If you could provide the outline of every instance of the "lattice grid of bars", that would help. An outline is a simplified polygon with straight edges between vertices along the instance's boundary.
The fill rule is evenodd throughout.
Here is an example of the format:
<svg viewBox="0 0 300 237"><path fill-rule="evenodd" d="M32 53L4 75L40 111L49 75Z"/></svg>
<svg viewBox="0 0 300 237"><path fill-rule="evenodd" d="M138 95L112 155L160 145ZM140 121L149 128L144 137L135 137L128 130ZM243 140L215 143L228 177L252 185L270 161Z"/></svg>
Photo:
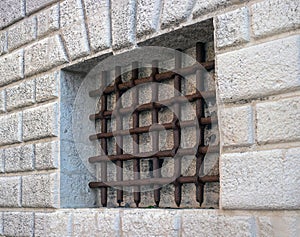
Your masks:
<svg viewBox="0 0 300 237"><path fill-rule="evenodd" d="M201 68L198 63L182 69L182 60L180 52L175 53L175 69L167 72L159 73L158 66L158 61L152 61L152 72L149 77L139 78L138 62L132 62L131 80L127 82L122 82L120 66L116 66L115 71L116 77L113 85L107 86L103 91L100 98L101 107L100 112L89 116L91 120L101 120L101 132L90 136L90 140L100 140L101 147L104 153L99 156L90 157L89 162L94 163L101 162L101 182L89 182L89 188L101 188L101 203L103 207L107 207L108 191L108 187L119 187L117 190L117 202L120 206L123 201L123 192L121 188L125 186L133 186L133 198L137 208L141 200L141 196L140 187L144 185L153 185L154 193L154 203L159 206L161 191L160 185L171 184L175 186L175 191L174 196L176 205L179 207L181 202L182 184L187 183L194 183L196 186L195 198L201 207L203 200L204 184L207 182L219 182L219 175L202 175L202 165L208 149L204 142L204 129L213 123L217 123L217 118L205 117L205 98L215 98L215 91L204 91L203 67L208 71L214 69L214 61L205 62L205 51L203 43L196 43L196 59L202 66ZM135 88L136 86L151 82L162 82L171 78L174 82L175 93L173 98L168 99L161 101L158 100L158 83L152 83L152 98L151 102L144 104L139 104L139 92ZM196 147L186 148L180 148L181 138L181 128L195 126L196 124L200 125L196 136L199 142ZM136 107L132 115L132 127L129 132L133 139L133 154L125 154L122 148L123 144L123 136L128 135L128 130L123 129L122 117L132 111L132 107ZM195 155L196 163L196 171L194 176L181 176L181 158L186 155ZM180 121L181 105L186 100L190 102L196 102L196 120ZM185 75L196 74L196 93L183 96L181 94L181 83ZM173 129L173 148L168 150L159 150L159 132L163 129ZM153 178L140 179L140 160L151 158L153 163ZM160 160L166 157L174 157L174 173L172 177L162 177L160 170L162 163ZM152 147L152 151L140 153L139 148L139 135L148 132L151 127ZM155 126L158 122L158 113L160 109L172 105L174 110L172 122L162 124ZM134 180L123 180L123 161L133 160ZM122 104L118 102L125 91L133 88L132 101L132 106L126 108L122 108ZM139 114L144 111L151 111L152 125L150 126L139 126ZM107 181L107 161L113 161L116 166L116 181ZM108 144L107 139L116 137L116 154L112 155L108 155ZM108 96L115 92L116 105L114 110L107 110ZM107 125L108 120L111 119L114 113L116 121L116 131L108 132ZM98 89L89 93L91 97L99 96L102 90ZM219 146L210 147L208 152L219 152ZM107 78L107 71L102 72L102 79Z"/></svg>

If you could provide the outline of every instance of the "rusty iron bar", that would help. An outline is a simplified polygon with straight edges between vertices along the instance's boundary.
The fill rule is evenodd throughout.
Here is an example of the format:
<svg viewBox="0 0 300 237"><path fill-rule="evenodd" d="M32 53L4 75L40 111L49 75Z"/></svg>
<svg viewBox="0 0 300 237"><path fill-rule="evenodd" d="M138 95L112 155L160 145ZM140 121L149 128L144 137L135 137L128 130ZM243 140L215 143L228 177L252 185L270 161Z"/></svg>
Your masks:
<svg viewBox="0 0 300 237"><path fill-rule="evenodd" d="M217 175L207 175L202 177L190 176L181 177L175 178L177 177L157 178L142 179L136 180L115 181L103 182L90 182L89 185L90 188L115 187L122 186L139 186L156 184L157 185L173 184L176 182L181 184L188 183L196 183L194 184L201 183L218 182L219 180L219 176Z"/></svg>
<svg viewBox="0 0 300 237"><path fill-rule="evenodd" d="M196 63L190 67L182 68L178 70L171 71L165 72L155 75L155 79L157 82L161 82L165 80L168 80L173 78L178 74L182 76L186 76L192 74L194 74L197 70L205 68L207 70L213 69L215 64L214 60L209 62L206 62L201 64L201 68L198 63ZM113 85L102 88L90 92L89 95L91 97L95 97L99 96L103 93L108 95L115 91L115 87L116 86ZM128 82L124 82L119 84L118 87L119 90L124 91L129 89L133 86L130 81ZM149 82L151 82L151 76L149 77L142 78L135 80L135 85L140 85Z"/></svg>
<svg viewBox="0 0 300 237"><path fill-rule="evenodd" d="M118 85L122 83L121 71L121 67L116 65L115 70L115 74L116 76L114 85L116 97L116 102L114 112L115 110L116 116L116 129L118 130L122 130L123 126L122 116L118 116L118 111L122 105L121 101L121 97L122 93L119 89ZM117 181L122 181L123 179L123 161L121 160L116 160L116 175ZM123 153L123 148L122 150L123 144L123 136L117 135L116 138L116 154L118 155L122 155ZM123 200L123 188L121 185L117 190L117 202L120 207Z"/></svg>
<svg viewBox="0 0 300 237"><path fill-rule="evenodd" d="M107 205L107 187L102 187L101 190L101 205L104 207L108 206ZM107 164L108 163L104 162L102 163L101 164L101 179L103 182L107 181ZM108 155L107 139L103 138L102 137L100 145L101 144L102 151L104 156ZM104 95L102 95L101 98L101 108L100 112L103 113L107 108L107 97ZM101 131L102 133L106 133L107 131L107 121L104 117L101 121ZM102 80L103 84L105 84L107 79L107 73L108 72L104 71L102 73Z"/></svg>
<svg viewBox="0 0 300 237"><path fill-rule="evenodd" d="M151 127L152 132L153 131L161 131L165 129L169 130L170 129L175 129L177 125L173 123L175 122L169 122L171 123L166 123L158 125L151 125L140 127L134 127L130 129L110 132L104 133L98 133L90 136L89 138L91 141L104 138L108 138L116 136L125 136L131 134L136 134L147 133ZM179 125L180 125L181 128L189 127L198 125L198 121L194 120L188 120L186 121L181 121ZM208 117L209 118L201 118L201 121L200 121L202 125L209 125L213 124L217 122L217 119Z"/></svg>
<svg viewBox="0 0 300 237"><path fill-rule="evenodd" d="M182 196L182 184L176 180L181 176L181 156L176 155L174 162L174 175L176 179L174 183L175 188L174 193L175 202L178 207L179 207L181 202ZM181 138L181 129L179 123L181 120L181 107L179 103L175 103L174 106L174 112L173 121L175 125L175 127L173 133L175 152L180 148ZM181 76L177 73L174 78L174 94L175 98L181 95ZM180 50L176 50L178 51L175 51L175 71L180 69L182 65L182 59Z"/></svg>
<svg viewBox="0 0 300 237"><path fill-rule="evenodd" d="M146 111L146 110L159 109L172 106L173 104L180 103L192 102L202 98L211 98L215 97L215 92L213 91L203 91L201 92L197 91L196 93L184 96L181 96L175 97L157 102L151 102L141 105L136 108L132 106L124 108L120 108L120 112L119 110L120 115L128 114L136 110L139 112ZM103 114L99 113L90 115L90 120L102 119L103 117L110 118L113 114L113 110L108 110L103 113Z"/></svg>
<svg viewBox="0 0 300 237"><path fill-rule="evenodd" d="M90 157L89 160L90 163L104 162L121 160L123 161L137 159L143 159L157 157L161 158L166 157L182 156L189 155L195 155L199 153L201 154L212 153L219 153L219 146L203 146L205 147L189 148L179 148L176 153L174 149L159 151L157 153L149 152L141 152L137 154L133 154L111 155L105 155ZM197 151L198 148L198 153Z"/></svg>
<svg viewBox="0 0 300 237"><path fill-rule="evenodd" d="M215 98L215 91L204 91L204 85L203 68L210 70L214 68L214 61L209 62L205 62L205 52L203 43L196 44L196 59L203 67L197 63L189 67L181 68L182 63L180 53L175 53L175 70L162 73L158 73L158 61L152 62L152 72L150 77L138 78L138 62L132 62L132 78L127 82L122 82L121 77L121 67L116 67L115 70L117 77L114 84L94 91L90 92L91 97L99 96L102 91L105 91L101 96L101 108L99 113L90 115L91 120L101 120L101 132L90 136L90 140L95 140L100 139L103 151L101 155L89 158L89 163L94 163L101 162L101 182L92 182L88 184L92 188L101 188L101 205L107 206L107 187L118 187L117 194L117 201L120 206L123 201L122 186L133 186L134 194L134 201L138 207L141 200L140 186L145 185L154 185L154 200L157 206L159 206L161 185L172 183L175 187L174 198L178 208L181 202L182 186L185 183L194 183L196 186L196 199L201 205L203 201L203 190L205 182L219 182L219 175L209 175L203 176L202 166L205 154L209 152L214 153L219 153L219 146L205 146L204 139L205 126L217 123L217 118L206 118L204 113L205 105L204 98ZM174 85L175 93L174 97L166 100L158 101L158 93L157 84L152 85L152 101L146 104L138 105L138 90L133 90L132 103L131 107L122 108L118 101L125 90L133 88L138 85L150 82L162 82L170 79L174 79ZM180 148L181 128L189 126L199 126L199 132L197 132L197 138L200 144L191 148ZM189 95L181 96L181 76L196 73L196 93ZM196 159L196 174L193 176L181 176L181 158L186 155L195 155ZM163 129L173 129L174 147L169 150L159 150L159 132ZM181 104L196 101L196 120L180 121ZM162 177L160 171L161 165L160 158L174 157L174 172L173 177L168 178ZM150 158L153 163L153 178L147 179L140 179L140 159L145 159ZM149 132L151 126L152 147L152 152L139 152L139 134ZM169 106L173 106L174 114L172 122L158 125L158 110ZM133 160L134 180L123 180L123 172L122 167L125 160ZM139 127L139 113L146 110L152 110L152 125L150 126ZM133 154L124 154L122 147L123 145L123 136L131 134L133 138ZM116 163L117 170L116 175L116 181L107 181L107 161L112 161ZM108 155L107 138L116 137L117 142L116 149L116 155ZM122 115L132 113L133 123L131 129L123 130L123 126ZM107 95L116 93L116 106L115 110L107 110ZM107 120L116 117L116 131L112 132L107 132ZM106 72L103 72L102 78L106 78Z"/></svg>
<svg viewBox="0 0 300 237"><path fill-rule="evenodd" d="M205 128L201 121L200 117L201 118L205 117L205 110L204 112L205 106L205 102L202 97L200 99L196 101L196 117L198 118L199 122L200 129L200 133L197 133L197 139L199 142L199 147L205 146L204 145L204 132ZM201 63L205 61L205 47L204 43L197 43L196 46L196 58L197 62ZM196 183L196 200L199 204L201 206L203 202L204 198L204 184L202 183ZM196 73L196 87L197 91L201 91L204 90L204 75L202 70L197 70ZM198 150L197 152L196 161L196 172L195 176L199 176L201 172L202 168L202 166L205 155Z"/></svg>
<svg viewBox="0 0 300 237"><path fill-rule="evenodd" d="M132 65L132 79L130 80L132 88L133 88L132 97L132 102L133 106L137 106L138 104L139 93L137 89L137 87L135 87L135 82L138 78L138 72L139 74L138 67L138 62L133 62ZM138 159L134 159L133 162L134 180L139 180L140 178L140 160ZM133 191L134 201L136 205L136 207L138 207L141 200L140 186L135 186ZM139 152L139 137L138 133L133 133L133 152L136 154L140 153ZM139 111L135 110L132 115L132 117L133 129L137 129L139 126Z"/></svg>
<svg viewBox="0 0 300 237"><path fill-rule="evenodd" d="M155 76L159 73L158 70L158 62L159 61L156 60L152 61L152 70L150 78L151 78L151 82L153 82L151 86L152 94L152 102L155 102L159 100L158 93L159 90L158 85ZM155 130L151 130L152 145L153 151L156 152L159 150L159 131ZM160 162L158 157L153 157L153 174L154 178L158 178L161 176L160 169ZM160 200L160 187L156 185L154 185L154 201L157 207L159 206ZM151 114L152 120L152 125L158 124L159 123L158 118L158 108L153 107L152 112L152 116Z"/></svg>

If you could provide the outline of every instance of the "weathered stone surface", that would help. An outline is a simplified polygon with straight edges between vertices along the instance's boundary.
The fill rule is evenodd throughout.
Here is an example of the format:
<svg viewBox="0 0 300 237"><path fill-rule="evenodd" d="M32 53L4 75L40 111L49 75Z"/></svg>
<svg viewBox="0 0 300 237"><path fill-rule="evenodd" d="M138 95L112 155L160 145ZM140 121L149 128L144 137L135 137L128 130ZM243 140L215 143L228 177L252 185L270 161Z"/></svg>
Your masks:
<svg viewBox="0 0 300 237"><path fill-rule="evenodd" d="M156 31L158 26L160 15L159 17L161 5L161 0L138 0L137 3L137 8L136 33L138 38L142 37L142 36L150 34Z"/></svg>
<svg viewBox="0 0 300 237"><path fill-rule="evenodd" d="M19 50L19 51L0 57L0 66L1 64L0 71L0 86L2 86L20 79L23 78L23 62L24 64L23 57L24 55L23 50Z"/></svg>
<svg viewBox="0 0 300 237"><path fill-rule="evenodd" d="M248 145L253 144L254 140L253 115L252 109L250 105L243 106L233 107L227 108L223 108L220 112L221 115L220 128L223 144L226 146L234 145L235 146L244 145Z"/></svg>
<svg viewBox="0 0 300 237"><path fill-rule="evenodd" d="M17 143L22 141L22 114L20 113L13 113L15 114L5 115L0 117L0 145L4 145L8 144Z"/></svg>
<svg viewBox="0 0 300 237"><path fill-rule="evenodd" d="M195 18L206 14L217 10L218 9L222 7L228 6L229 5L233 3L231 2L236 2L238 1L230 0L215 0L199 1L200 0L196 1L193 11L193 18Z"/></svg>
<svg viewBox="0 0 300 237"><path fill-rule="evenodd" d="M60 212L48 213L35 213L35 236L45 237L64 236L72 236L71 216L71 212L69 211L70 212L58 211ZM80 224L84 226L86 222L82 223Z"/></svg>
<svg viewBox="0 0 300 237"><path fill-rule="evenodd" d="M4 158L5 160L4 153L4 149L0 149L0 173L3 173L4 171Z"/></svg>
<svg viewBox="0 0 300 237"><path fill-rule="evenodd" d="M195 0L169 0L165 0L163 4L163 8L161 18L161 26L162 28L166 28L172 25L178 25L182 22L186 20L187 18L191 13Z"/></svg>
<svg viewBox="0 0 300 237"><path fill-rule="evenodd" d="M294 190L299 184L299 172L298 172L300 164L299 159L299 148L296 153L292 149L285 158L284 154L285 150L273 150L249 152L241 153L223 154L220 159L221 201L221 206L226 209L284 209L299 208L300 204L299 197L299 189ZM290 155L294 153L296 155Z"/></svg>
<svg viewBox="0 0 300 237"><path fill-rule="evenodd" d="M300 188L299 190L300 184L300 171L299 173L300 167L300 149L299 147L297 148L292 148L287 150L285 154L285 158L283 161L284 169L283 176L284 183L283 187L283 191L285 194L285 206L289 206L289 208L299 209L300 205ZM300 216L298 220L300 224Z"/></svg>
<svg viewBox="0 0 300 237"><path fill-rule="evenodd" d="M33 170L34 168L34 163L33 165L34 157L34 147L32 144L28 145L17 147L9 148L5 150L5 172L9 172L24 171Z"/></svg>
<svg viewBox="0 0 300 237"><path fill-rule="evenodd" d="M133 0L125 0L121 1L117 0L112 0L111 3L111 10L112 32L113 49L118 49L132 46L135 42L135 33L134 28L135 22L135 18L136 2Z"/></svg>
<svg viewBox="0 0 300 237"><path fill-rule="evenodd" d="M49 100L58 97L59 85L60 74L59 72L55 72L50 74L49 74L36 78L36 100L37 102L41 102Z"/></svg>
<svg viewBox="0 0 300 237"><path fill-rule="evenodd" d="M5 104L5 90L1 90L0 93L0 113L2 113L6 111Z"/></svg>
<svg viewBox="0 0 300 237"><path fill-rule="evenodd" d="M25 74L28 76L40 72L45 71L54 67L62 64L68 61L61 39L59 35L57 35L44 39L25 48Z"/></svg>
<svg viewBox="0 0 300 237"><path fill-rule="evenodd" d="M43 11L37 15L37 35L39 36L43 36L58 29L59 29L59 7L58 5L54 5L54 6L50 8Z"/></svg>
<svg viewBox="0 0 300 237"><path fill-rule="evenodd" d="M18 236L29 237L33 236L34 220L34 213L26 212L4 212L4 232L3 230L4 235L9 236Z"/></svg>
<svg viewBox="0 0 300 237"><path fill-rule="evenodd" d="M276 101L274 101L259 103L256 105L257 117L257 139L259 143L285 142L287 141L300 140L300 97L295 97L293 98L283 99Z"/></svg>
<svg viewBox="0 0 300 237"><path fill-rule="evenodd" d="M250 41L250 24L249 13L248 8L245 7L217 16L216 21L216 44L218 48L221 48Z"/></svg>
<svg viewBox="0 0 300 237"><path fill-rule="evenodd" d="M25 1L21 0L3 0L1 1L0 12L0 29L24 17L25 13Z"/></svg>
<svg viewBox="0 0 300 237"><path fill-rule="evenodd" d="M260 37L272 34L274 34L291 30L296 29L300 27L299 4L299 0L268 0L266 1L259 2L252 5L252 27L255 37Z"/></svg>
<svg viewBox="0 0 300 237"><path fill-rule="evenodd" d="M28 81L22 82L16 86L10 87L6 89L6 108L8 111L12 110L16 108L27 106L33 104L35 101L35 84L34 80L30 80Z"/></svg>
<svg viewBox="0 0 300 237"><path fill-rule="evenodd" d="M300 36L292 36L287 38L277 40L231 52L222 54L217 56L217 77L220 97L222 102L243 100L253 98L264 97L268 95L277 93L298 87L300 86L299 77L299 68L300 62L298 57L300 50Z"/></svg>
<svg viewBox="0 0 300 237"><path fill-rule="evenodd" d="M60 20L62 31L62 37L64 38L68 53L71 59L75 59L89 54L89 48L86 29L85 28L83 9L82 5L81 0L66 0L60 4L60 9L61 13L60 16Z"/></svg>
<svg viewBox="0 0 300 237"><path fill-rule="evenodd" d="M57 136L58 132L57 109L57 105L55 102L54 104L50 104L30 109L23 111L23 138L25 141L29 140L42 138L47 137Z"/></svg>
<svg viewBox="0 0 300 237"><path fill-rule="evenodd" d="M0 206L3 207L20 207L21 203L21 178L19 177L0 177Z"/></svg>
<svg viewBox="0 0 300 237"><path fill-rule="evenodd" d="M236 216L232 217L228 216L220 215L214 211L200 210L185 210L182 215L182 236L216 236L220 237L235 236L253 236L254 219L250 216Z"/></svg>
<svg viewBox="0 0 300 237"><path fill-rule="evenodd" d="M59 184L56 172L51 174L32 175L24 176L22 179L22 207L52 207L57 208L59 205Z"/></svg>
<svg viewBox="0 0 300 237"><path fill-rule="evenodd" d="M50 4L58 0L26 0L26 14L28 14L38 10L45 6Z"/></svg>
<svg viewBox="0 0 300 237"><path fill-rule="evenodd" d="M281 215L261 216L260 215L257 219L257 227L259 236L265 237L272 236L288 236L297 237L299 233L300 229L300 215L290 214L282 215L281 213Z"/></svg>
<svg viewBox="0 0 300 237"><path fill-rule="evenodd" d="M180 222L180 216L176 212L176 211L160 209L154 210L147 210L147 211L140 209L140 210L137 209L133 210L125 210L121 215L122 220L121 227L122 231L125 236L178 236L181 223ZM153 223L155 223L157 227L153 228Z"/></svg>
<svg viewBox="0 0 300 237"><path fill-rule="evenodd" d="M54 141L54 142L43 143L39 143L35 145L35 168L39 170L48 169L58 168L58 157L59 153L58 146L58 142Z"/></svg>
<svg viewBox="0 0 300 237"><path fill-rule="evenodd" d="M102 0L98 1L88 0L84 0L86 14L87 20L87 25L88 29L91 49L97 51L109 48L111 44L111 40L110 11L110 5L109 0Z"/></svg>
<svg viewBox="0 0 300 237"><path fill-rule="evenodd" d="M5 31L0 31L0 56L5 53L7 52L7 32Z"/></svg>
<svg viewBox="0 0 300 237"><path fill-rule="evenodd" d="M21 22L14 25L13 26L13 27L8 30L8 50L12 50L21 46L35 39L36 37L36 17L32 17L26 19Z"/></svg>
<svg viewBox="0 0 300 237"><path fill-rule="evenodd" d="M3 235L3 212L0 212L0 235Z"/></svg>

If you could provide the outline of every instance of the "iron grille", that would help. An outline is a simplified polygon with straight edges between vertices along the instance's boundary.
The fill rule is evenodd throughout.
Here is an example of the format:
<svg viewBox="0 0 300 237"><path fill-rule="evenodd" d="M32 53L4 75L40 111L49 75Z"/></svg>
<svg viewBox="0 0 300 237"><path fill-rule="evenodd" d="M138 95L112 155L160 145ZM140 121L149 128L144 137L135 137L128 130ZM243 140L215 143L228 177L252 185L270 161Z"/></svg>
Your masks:
<svg viewBox="0 0 300 237"><path fill-rule="evenodd" d="M204 132L205 127L209 127L213 123L217 123L217 118L205 117L205 102L204 98L215 98L215 91L205 91L204 88L203 70L198 63L188 67L182 68L182 59L180 53L175 53L175 70L160 73L158 69L158 61L152 61L152 72L149 77L139 78L138 62L133 62L131 74L132 78L126 82L122 82L121 73L121 67L117 66L115 70L117 77L112 85L107 86L103 91L100 89L90 92L90 97L100 96L100 103L101 107L100 112L89 116L91 120L101 121L101 132L90 136L90 140L100 140L101 147L104 153L102 155L88 158L90 163L96 163L101 162L101 182L90 182L89 187L94 189L99 187L101 191L101 203L103 207L107 207L108 191L108 187L117 187L132 186L134 191L132 196L137 207L141 201L141 193L140 188L144 185L153 185L154 189L154 203L159 206L161 194L161 189L159 185L170 184L175 186L175 191L174 196L176 205L179 207L181 202L182 186L185 183L193 183L196 187L195 198L201 207L203 200L203 194L204 184L208 182L219 182L219 175L201 175L201 166L208 149L204 142L205 137ZM153 83L152 88L152 102L144 104L139 104L138 95L138 91L134 90L132 97L132 106L139 105L134 111L132 115L132 128L128 129L133 139L133 154L127 154L122 150L123 136L128 135L128 130L123 130L122 117L132 111L130 107L123 108L121 104L117 102L113 112L107 109L108 96L114 93L116 101L118 101L125 91L145 83L154 82L160 83L167 80L174 80L175 97L158 102L158 94L157 83ZM174 105L173 121L169 123L160 124L160 126L151 126L152 146L152 152L147 152L139 153L139 136L140 134L149 132L150 126L139 126L139 116L142 111L151 111L152 124L158 124L158 114L159 110L169 105ZM199 131L197 135L199 142L196 147L186 148L180 148L181 128L195 126L196 121L199 125ZM180 121L176 115L180 114L181 104L186 100L196 103L196 120ZM195 155L196 163L196 173L192 176L181 176L181 158L186 155ZM159 142L158 133L162 128L168 130L173 129L173 148L168 150L159 150ZM182 81L185 75L191 74L196 74L196 92L185 96L180 95ZM205 54L204 43L196 43L196 59L205 69L209 71L214 69L214 61L205 62ZM140 179L140 159L147 159L151 158L153 162L153 178ZM174 173L173 177L162 177L160 170L162 163L161 161L166 157L175 157L174 166ZM128 160L133 160L134 180L123 180L123 162ZM116 165L116 181L107 181L107 161L113 161ZM112 155L108 154L108 139L113 137L116 139L116 154ZM116 131L108 132L107 121L111 118L113 113L116 114ZM123 193L122 189L117 189L117 202L120 206L123 201ZM219 146L210 147L209 152L219 152ZM107 71L102 72L102 79L107 78Z"/></svg>

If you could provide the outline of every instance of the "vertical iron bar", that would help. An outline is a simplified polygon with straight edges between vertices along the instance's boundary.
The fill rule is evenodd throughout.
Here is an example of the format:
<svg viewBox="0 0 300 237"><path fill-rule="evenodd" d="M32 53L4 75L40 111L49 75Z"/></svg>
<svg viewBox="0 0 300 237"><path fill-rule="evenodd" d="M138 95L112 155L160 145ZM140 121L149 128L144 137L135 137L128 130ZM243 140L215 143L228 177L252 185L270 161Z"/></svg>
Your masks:
<svg viewBox="0 0 300 237"><path fill-rule="evenodd" d="M119 90L119 86L122 82L121 75L121 67L116 65L115 70L115 84L114 84L116 96L116 104L115 108L116 122L116 129L117 131L122 130L123 124L122 118L120 114L119 115L119 110L121 106L121 95L121 91ZM122 181L123 179L123 163L121 160L117 160L116 163L116 171L117 181ZM116 138L116 154L119 155L123 154L123 148L122 150L123 144L123 139L122 135L117 135ZM120 207L123 200L123 187L118 187L117 192L117 201Z"/></svg>
<svg viewBox="0 0 300 237"><path fill-rule="evenodd" d="M199 177L201 172L202 172L202 166L205 154L203 154L199 152L199 148L204 146L204 131L205 127L201 122L201 118L205 117L205 113L204 108L205 102L203 98L200 98L200 99L196 101L196 114L198 121L200 131L197 134L197 138L199 142L198 151L196 155L196 176ZM196 46L196 59L198 63L206 62L205 61L205 47L204 43L197 43ZM204 91L204 80L203 69L201 68L201 69L196 71L196 88L198 92ZM200 206L202 205L204 197L204 184L200 182L199 181L196 185L196 201L199 202Z"/></svg>
<svg viewBox="0 0 300 237"><path fill-rule="evenodd" d="M181 107L179 103L178 102L174 104L174 113L173 122L175 123L174 136L174 146L176 150L180 147L181 137L181 133L179 125L179 123L181 115ZM175 202L178 207L179 207L181 202L182 196L182 184L176 181L175 182ZM174 174L176 179L180 178L181 172L181 157L176 157L174 161ZM174 79L174 87L175 97L180 96L181 92L181 79L180 75L176 75ZM175 52L175 70L181 68L182 64L181 52L179 50Z"/></svg>
<svg viewBox="0 0 300 237"><path fill-rule="evenodd" d="M155 79L155 75L158 74L158 60L153 60L152 63L152 67L151 80L153 84L152 85L152 102L154 103L158 101L158 93L159 87L158 89L158 84ZM154 157L153 160L153 174L154 178L158 178L161 176L160 167L160 162L158 157ZM159 152L159 132L157 131L152 131L152 143L153 151L157 152L158 150ZM157 207L159 206L160 200L160 188L158 185L154 185L154 201ZM153 107L152 112L152 124L154 124L158 123L158 109Z"/></svg>
<svg viewBox="0 0 300 237"><path fill-rule="evenodd" d="M107 99L106 95L102 94L101 97L101 110L100 112L102 116L101 123L101 133L106 133L107 131L107 121L103 114L107 109ZM101 178L102 182L106 182L107 180L107 162L102 162L101 165ZM106 207L107 205L107 187L102 187L101 190L101 203L103 207ZM101 145L102 151L104 154L102 155L108 155L107 142L106 138L102 138L101 141ZM103 71L102 74L102 81L103 85L106 85L107 79L107 72Z"/></svg>
<svg viewBox="0 0 300 237"><path fill-rule="evenodd" d="M139 104L138 103L139 93L136 87L134 87L135 83L135 80L138 79L138 62L133 62L132 65L132 73L131 84L131 88L133 88L132 93L132 106L135 107ZM138 159L133 159L133 164L134 180L136 180L140 179L140 160ZM137 133L133 134L133 154L136 156L139 152L139 137ZM134 188L133 186L134 192L134 201L136 205L136 207L138 207L141 200L140 186L135 186ZM132 115L133 121L133 128L138 128L139 126L139 115L138 111L135 110Z"/></svg>

